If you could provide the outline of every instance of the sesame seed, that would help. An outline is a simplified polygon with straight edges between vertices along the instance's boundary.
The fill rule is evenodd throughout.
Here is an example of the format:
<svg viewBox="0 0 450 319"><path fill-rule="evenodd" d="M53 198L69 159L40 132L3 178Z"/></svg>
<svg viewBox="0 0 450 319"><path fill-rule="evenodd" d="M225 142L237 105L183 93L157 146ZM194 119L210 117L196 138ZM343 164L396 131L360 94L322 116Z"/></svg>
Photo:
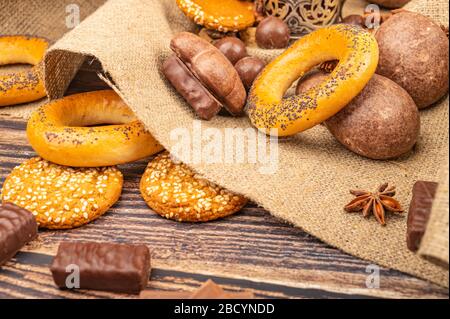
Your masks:
<svg viewBox="0 0 450 319"><path fill-rule="evenodd" d="M104 207L108 207L113 203L108 203L110 199L97 196L102 192L118 187L117 182L121 183L122 175L116 168L70 168L51 163L37 157L26 161L14 169L5 181L2 194L2 200L8 200L31 211L40 227L49 228L55 228L73 225L79 226L89 221L89 216L86 212L88 203L93 203L97 200ZM98 216L95 210L99 210L99 204L95 203L92 210L92 216ZM101 191L98 191L94 182L96 179L100 179ZM81 221L79 215L80 211L86 214Z"/></svg>
<svg viewBox="0 0 450 319"><path fill-rule="evenodd" d="M178 220L193 221L205 221L228 215L240 210L245 204L248 201L243 197L226 190L209 181L192 171L189 167L182 163L172 162L169 154L165 151L148 164L141 181L141 192L144 198L150 207L164 217ZM220 214L212 214L220 210ZM236 200L231 201L234 197Z"/></svg>

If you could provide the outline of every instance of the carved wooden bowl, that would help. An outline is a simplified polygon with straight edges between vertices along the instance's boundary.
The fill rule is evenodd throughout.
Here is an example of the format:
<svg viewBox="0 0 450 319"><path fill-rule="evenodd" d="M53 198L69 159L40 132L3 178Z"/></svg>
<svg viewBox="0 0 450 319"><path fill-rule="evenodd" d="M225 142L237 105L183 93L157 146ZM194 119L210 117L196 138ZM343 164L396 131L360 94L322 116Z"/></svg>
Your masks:
<svg viewBox="0 0 450 319"><path fill-rule="evenodd" d="M287 23L291 30L291 38L296 39L317 29L337 23L340 19L342 7L345 0L263 0L264 8L266 14L276 16L282 19Z"/></svg>

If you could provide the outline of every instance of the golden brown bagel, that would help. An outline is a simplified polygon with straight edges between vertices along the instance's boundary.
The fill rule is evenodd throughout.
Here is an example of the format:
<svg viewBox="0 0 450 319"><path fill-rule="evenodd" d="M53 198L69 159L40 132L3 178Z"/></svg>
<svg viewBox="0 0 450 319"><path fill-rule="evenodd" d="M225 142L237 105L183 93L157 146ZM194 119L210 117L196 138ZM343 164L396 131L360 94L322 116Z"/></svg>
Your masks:
<svg viewBox="0 0 450 319"><path fill-rule="evenodd" d="M144 127L131 110L114 91L108 90L77 94L60 99L42 106L32 114L27 126L27 133L28 139L33 148L41 157L57 164L78 167L91 167L116 165L137 160L154 154L164 149Z"/></svg>
<svg viewBox="0 0 450 319"><path fill-rule="evenodd" d="M363 89L374 73L378 62L378 46L373 35L359 27L349 25L339 24L312 32L299 40L266 67L259 75L255 81L250 92L247 107L247 112L253 125L268 134L283 136L292 135L310 128L324 121L335 114L344 107ZM315 88L303 94L283 99L284 94L291 85L306 72L322 62L336 59L340 61L327 80Z"/></svg>
<svg viewBox="0 0 450 319"><path fill-rule="evenodd" d="M230 31L235 32L246 29L255 23L255 17L253 9L253 3L245 1L235 0L177 0L177 5L187 17L197 24L204 26L209 29L225 33Z"/></svg>
<svg viewBox="0 0 450 319"><path fill-rule="evenodd" d="M0 36L0 65L17 64L30 64L34 66L31 69L0 76L0 107L4 106L30 102L42 98L46 96L41 67L41 62L49 45L48 41L42 38L19 36Z"/></svg>

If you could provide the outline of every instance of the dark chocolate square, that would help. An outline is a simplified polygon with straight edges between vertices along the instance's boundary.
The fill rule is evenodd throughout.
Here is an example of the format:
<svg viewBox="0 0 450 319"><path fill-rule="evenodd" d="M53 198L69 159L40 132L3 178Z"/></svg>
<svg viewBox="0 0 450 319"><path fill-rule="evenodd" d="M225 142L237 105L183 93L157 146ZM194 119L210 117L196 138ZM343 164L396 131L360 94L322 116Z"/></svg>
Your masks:
<svg viewBox="0 0 450 319"><path fill-rule="evenodd" d="M0 207L0 266L1 266L13 257L23 246L37 237L38 227L35 218L30 211L22 208L11 203L3 203Z"/></svg>
<svg viewBox="0 0 450 319"><path fill-rule="evenodd" d="M407 248L414 252L418 250L420 245L421 240L425 232L429 217L430 217L432 206L438 184L434 182L422 181L418 181L413 185L412 196L408 215L407 226Z"/></svg>

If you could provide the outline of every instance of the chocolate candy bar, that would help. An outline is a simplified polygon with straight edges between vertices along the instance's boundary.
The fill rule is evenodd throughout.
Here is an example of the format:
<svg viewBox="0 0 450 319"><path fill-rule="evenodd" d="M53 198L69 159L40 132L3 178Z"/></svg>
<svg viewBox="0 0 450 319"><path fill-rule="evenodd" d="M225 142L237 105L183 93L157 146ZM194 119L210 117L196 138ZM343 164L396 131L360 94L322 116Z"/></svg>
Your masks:
<svg viewBox="0 0 450 319"><path fill-rule="evenodd" d="M51 266L51 270L55 284L62 289L78 288L137 294L146 287L149 278L150 270L150 252L146 245L117 244L112 243L76 242L65 242L60 244L57 254ZM78 287L76 278L77 272L79 275Z"/></svg>
<svg viewBox="0 0 450 319"><path fill-rule="evenodd" d="M429 217L431 212L433 200L435 195L438 184L434 182L418 181L413 185L412 196L408 215L407 226L407 248L414 252L418 250L420 245L420 242L425 232Z"/></svg>
<svg viewBox="0 0 450 319"><path fill-rule="evenodd" d="M0 266L1 266L13 257L24 245L37 237L37 233L38 227L34 216L27 210L10 203L3 203L0 207Z"/></svg>
<svg viewBox="0 0 450 319"><path fill-rule="evenodd" d="M203 283L201 287L190 296L191 299L254 299L254 294L246 291L242 292L226 292L221 286L216 284L213 280L209 279L204 283Z"/></svg>
<svg viewBox="0 0 450 319"><path fill-rule="evenodd" d="M163 71L164 75L195 111L198 116L202 119L208 120L215 116L221 109L222 106L202 84L195 77L180 59L173 55L166 60L163 66Z"/></svg>
<svg viewBox="0 0 450 319"><path fill-rule="evenodd" d="M140 295L141 299L206 299L254 299L254 295L251 291L233 292L228 292L224 291L222 287L210 279L200 286L196 291L192 292L178 291L170 291L148 290L142 291Z"/></svg>
<svg viewBox="0 0 450 319"><path fill-rule="evenodd" d="M218 285L213 281L210 279L203 283L202 285L197 291L192 294L191 298L194 299L223 299L225 295L225 291Z"/></svg>

